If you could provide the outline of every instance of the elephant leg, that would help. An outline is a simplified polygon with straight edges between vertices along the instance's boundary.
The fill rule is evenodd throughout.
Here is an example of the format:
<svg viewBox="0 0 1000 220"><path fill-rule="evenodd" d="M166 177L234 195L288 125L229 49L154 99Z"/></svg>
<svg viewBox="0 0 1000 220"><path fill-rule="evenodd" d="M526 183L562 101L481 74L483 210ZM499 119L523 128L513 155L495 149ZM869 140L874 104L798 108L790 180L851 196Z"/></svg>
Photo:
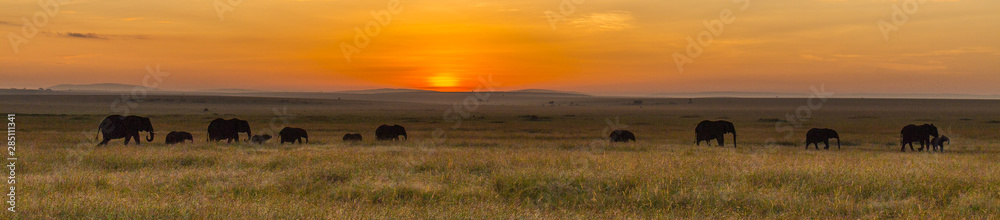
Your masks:
<svg viewBox="0 0 1000 220"><path fill-rule="evenodd" d="M829 141L827 140L824 141L825 147L824 149L826 150L829 150L830 146L829 145ZM817 145L818 147L818 144Z"/></svg>
<svg viewBox="0 0 1000 220"><path fill-rule="evenodd" d="M724 137L721 137L717 139L718 145L719 147L723 147L725 146L725 142Z"/></svg>
<svg viewBox="0 0 1000 220"><path fill-rule="evenodd" d="M103 141L98 144L99 145L107 145L107 143L112 139L104 138Z"/></svg>

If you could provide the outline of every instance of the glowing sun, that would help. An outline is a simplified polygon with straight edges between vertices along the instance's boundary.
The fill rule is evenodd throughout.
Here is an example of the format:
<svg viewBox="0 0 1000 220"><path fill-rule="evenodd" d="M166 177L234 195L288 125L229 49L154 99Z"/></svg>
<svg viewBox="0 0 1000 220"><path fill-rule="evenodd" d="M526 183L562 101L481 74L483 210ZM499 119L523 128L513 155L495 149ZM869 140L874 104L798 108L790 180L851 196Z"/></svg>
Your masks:
<svg viewBox="0 0 1000 220"><path fill-rule="evenodd" d="M458 86L458 79L448 74L437 74L439 75L432 76L427 79L429 84L431 87L444 88L449 88Z"/></svg>

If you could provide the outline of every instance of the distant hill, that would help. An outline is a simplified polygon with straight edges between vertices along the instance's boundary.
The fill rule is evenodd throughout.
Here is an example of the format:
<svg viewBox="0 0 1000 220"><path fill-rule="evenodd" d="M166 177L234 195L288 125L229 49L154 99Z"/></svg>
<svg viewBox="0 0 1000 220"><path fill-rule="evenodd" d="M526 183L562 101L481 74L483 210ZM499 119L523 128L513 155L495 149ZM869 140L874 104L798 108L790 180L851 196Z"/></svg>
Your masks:
<svg viewBox="0 0 1000 220"><path fill-rule="evenodd" d="M721 98L725 97L754 98L773 98L777 97L782 98L797 98L808 97L810 94L790 93L764 92L743 92L721 91L717 91L715 92L705 92L683 93L660 93L652 94L652 96L659 97L691 98Z"/></svg>
<svg viewBox="0 0 1000 220"><path fill-rule="evenodd" d="M156 91L156 88L139 86L140 85L134 85L111 83L102 83L98 84L63 84L54 86L47 88L56 91L65 91L69 90L80 91L112 91L116 92L127 91L131 91L137 87L144 88L148 91Z"/></svg>
<svg viewBox="0 0 1000 220"><path fill-rule="evenodd" d="M520 90L506 91L508 93L517 93L534 94L557 95L583 96L591 96L589 95L584 93L569 91L548 90L546 89L524 89Z"/></svg>
<svg viewBox="0 0 1000 220"><path fill-rule="evenodd" d="M788 93L766 92L742 92L721 91L717 92L674 93L658 93L650 95L656 97L685 98L777 98L807 98L813 94L801 93ZM1000 95L984 95L962 94L898 94L876 93L835 93L829 98L867 98L890 99L1000 99Z"/></svg>
<svg viewBox="0 0 1000 220"><path fill-rule="evenodd" d="M396 93L419 92L437 92L435 91L426 90L412 89L387 88L382 88L378 89L358 90L356 90L340 91L335 93L339 93L362 94L377 94Z"/></svg>
<svg viewBox="0 0 1000 220"><path fill-rule="evenodd" d="M1000 99L1000 95L985 95L963 94L891 94L869 93L853 93L849 94L836 94L832 97L837 98L867 98L890 99Z"/></svg>
<svg viewBox="0 0 1000 220"><path fill-rule="evenodd" d="M205 90L197 90L193 92L195 92L219 93L254 93L267 92L265 91L258 90L242 89L209 89Z"/></svg>

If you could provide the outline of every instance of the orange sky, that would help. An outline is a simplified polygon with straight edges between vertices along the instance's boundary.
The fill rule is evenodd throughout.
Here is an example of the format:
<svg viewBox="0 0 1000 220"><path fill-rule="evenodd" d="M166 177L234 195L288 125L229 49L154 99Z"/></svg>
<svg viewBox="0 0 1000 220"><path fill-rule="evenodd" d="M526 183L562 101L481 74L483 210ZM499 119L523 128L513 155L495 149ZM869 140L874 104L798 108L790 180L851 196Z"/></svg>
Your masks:
<svg viewBox="0 0 1000 220"><path fill-rule="evenodd" d="M389 7L390 0L357 1L343 0L245 0L236 5L227 0L174 0L170 1L124 0L52 0L58 7L43 8L36 0L5 1L0 8L0 31L7 40L0 44L0 87L47 87L59 84L113 83L142 84L146 66L161 65L161 70L170 73L158 87L170 90L187 90L232 88L280 91L333 91L392 87L458 91L475 89L481 77L492 76L502 90L534 88L568 90L593 93L644 94L663 92L737 91L809 92L811 84L841 93L945 93L1000 94L1000 13L1000 0L930 0L906 14L908 19L885 38L877 23L881 20L892 22L894 6L904 7L906 0L750 0L746 10L732 0L621 1L587 0L577 4L572 0L508 0L504 1L402 0L396 8ZM720 19L720 13L729 10L734 18L701 54L679 72L673 54L685 52L689 38L708 31L703 22ZM368 44L346 59L342 45L355 45L356 28L363 29L369 24L380 26ZM25 37L23 19L44 18L36 36ZM397 11L383 27L371 13ZM546 12L559 14L565 18L552 23Z"/></svg>

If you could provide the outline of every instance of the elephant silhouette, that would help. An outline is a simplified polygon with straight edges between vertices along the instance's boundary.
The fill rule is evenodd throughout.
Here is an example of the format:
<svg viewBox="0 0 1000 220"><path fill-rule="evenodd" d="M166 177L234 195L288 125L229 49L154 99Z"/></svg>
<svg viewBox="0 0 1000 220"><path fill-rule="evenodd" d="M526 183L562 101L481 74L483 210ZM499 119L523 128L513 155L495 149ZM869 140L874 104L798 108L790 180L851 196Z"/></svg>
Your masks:
<svg viewBox="0 0 1000 220"><path fill-rule="evenodd" d="M918 151L922 151L931 144L930 139L930 135L936 138L940 136L939 135L937 127L932 124L924 124L919 126L911 124L904 127L901 131L901 151L905 153L905 148L908 143L912 152L914 151L912 142L919 142L921 146Z"/></svg>
<svg viewBox="0 0 1000 220"><path fill-rule="evenodd" d="M306 143L308 143L308 136L306 130L300 128L286 127L279 132L280 144L287 142L294 144L297 140L299 144L302 144L302 139L304 138Z"/></svg>
<svg viewBox="0 0 1000 220"><path fill-rule="evenodd" d="M627 130L615 130L613 131L612 131L609 137L611 142L621 142L636 141L636 139L633 133Z"/></svg>
<svg viewBox="0 0 1000 220"><path fill-rule="evenodd" d="M250 138L250 142L256 144L262 144L266 142L272 138L270 135L266 134L262 135L255 135L251 137Z"/></svg>
<svg viewBox="0 0 1000 220"><path fill-rule="evenodd" d="M806 138L806 144L805 148L807 149L810 144L815 144L815 149L819 149L817 144L823 142L825 145L824 149L829 149L830 147L829 143L829 139L833 138L837 139L837 145L840 150L840 139L839 135L835 130L826 128L813 128L807 131Z"/></svg>
<svg viewBox="0 0 1000 220"><path fill-rule="evenodd" d="M942 135L942 136L934 138L931 140L932 150L943 152L944 150L944 144L946 141L949 145L950 143L950 138L946 136Z"/></svg>
<svg viewBox="0 0 1000 220"><path fill-rule="evenodd" d="M733 123L724 120L714 121L704 120L697 125L695 130L696 134L696 145L700 145L700 141L705 141L710 147L709 141L713 139L717 140L719 146L725 146L724 135L731 132L733 136L734 148L737 147L736 140L736 132Z"/></svg>
<svg viewBox="0 0 1000 220"><path fill-rule="evenodd" d="M359 142L362 141L362 137L361 134L353 133L348 133L343 136L343 141Z"/></svg>
<svg viewBox="0 0 1000 220"><path fill-rule="evenodd" d="M375 132L376 134L376 139L380 141L391 140L400 140L398 136L403 136L403 140L406 140L408 138L404 127L399 125L390 126L383 124L378 127Z"/></svg>
<svg viewBox="0 0 1000 220"><path fill-rule="evenodd" d="M98 135L103 134L103 141L97 145L107 145L108 142L113 139L125 138L124 142L125 146L129 143L130 139L134 139L136 144L140 146L139 132L148 132L149 136L146 138L147 142L152 142L155 133L153 127L149 118L132 115L129 116L113 115L108 116L100 123ZM98 139L96 135L94 139Z"/></svg>
<svg viewBox="0 0 1000 220"><path fill-rule="evenodd" d="M191 141L193 144L193 136L189 132L181 131L171 131L171 132L167 134L165 144L174 144L183 143L187 140Z"/></svg>
<svg viewBox="0 0 1000 220"><path fill-rule="evenodd" d="M208 141L219 141L226 139L228 144L235 140L239 141L239 133L246 133L248 138L252 137L251 129L247 121L234 118L229 120L225 120L221 118L214 119L208 127Z"/></svg>

